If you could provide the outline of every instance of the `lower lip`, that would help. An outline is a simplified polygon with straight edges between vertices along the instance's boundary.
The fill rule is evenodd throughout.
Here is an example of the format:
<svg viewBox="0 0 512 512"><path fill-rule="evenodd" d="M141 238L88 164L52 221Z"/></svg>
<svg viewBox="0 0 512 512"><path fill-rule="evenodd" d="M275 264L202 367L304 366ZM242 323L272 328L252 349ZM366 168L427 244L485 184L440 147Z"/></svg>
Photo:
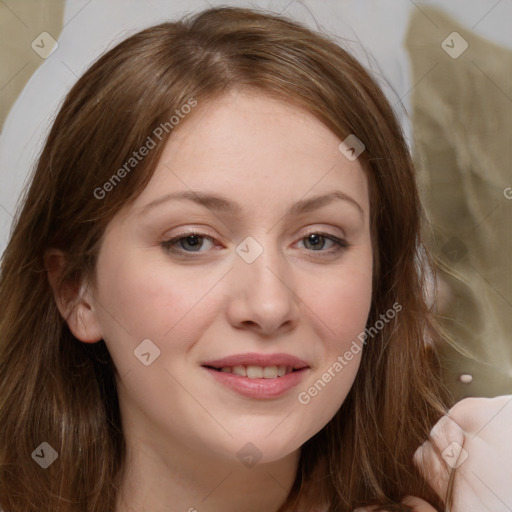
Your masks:
<svg viewBox="0 0 512 512"><path fill-rule="evenodd" d="M219 382L234 391L246 397L258 399L266 399L278 397L283 395L298 384L302 379L305 373L309 368L306 367L292 372L284 376L271 379L258 378L253 379L215 370L207 367L202 367L206 370Z"/></svg>

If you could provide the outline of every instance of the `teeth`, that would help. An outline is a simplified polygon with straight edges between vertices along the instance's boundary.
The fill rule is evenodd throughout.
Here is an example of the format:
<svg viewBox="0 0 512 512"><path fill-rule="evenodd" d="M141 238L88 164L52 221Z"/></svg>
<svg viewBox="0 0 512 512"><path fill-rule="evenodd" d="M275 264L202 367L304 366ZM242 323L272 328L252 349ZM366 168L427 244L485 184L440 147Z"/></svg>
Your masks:
<svg viewBox="0 0 512 512"><path fill-rule="evenodd" d="M287 374L293 372L293 367L284 365L263 367L259 366L250 365L248 366L223 367L219 370L224 373L231 373L235 375L252 379L262 378L267 379L272 379L285 376Z"/></svg>
<svg viewBox="0 0 512 512"><path fill-rule="evenodd" d="M245 377L247 376L246 371L246 367L244 366L235 366L232 371L233 373L233 374Z"/></svg>
<svg viewBox="0 0 512 512"><path fill-rule="evenodd" d="M247 366L247 377L252 379L257 378L262 378L263 376L263 369L262 367L254 366Z"/></svg>
<svg viewBox="0 0 512 512"><path fill-rule="evenodd" d="M273 366L271 367L266 367L262 368L262 377L266 379L270 379L278 377L278 368L277 366Z"/></svg>

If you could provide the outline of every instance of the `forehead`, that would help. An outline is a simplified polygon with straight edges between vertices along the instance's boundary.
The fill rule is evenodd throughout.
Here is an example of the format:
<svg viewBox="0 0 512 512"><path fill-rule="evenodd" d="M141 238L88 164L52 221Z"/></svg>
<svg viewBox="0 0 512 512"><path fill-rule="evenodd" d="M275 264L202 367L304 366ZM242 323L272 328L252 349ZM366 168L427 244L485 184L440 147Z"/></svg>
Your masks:
<svg viewBox="0 0 512 512"><path fill-rule="evenodd" d="M349 161L339 149L341 139L310 113L291 104L264 94L238 91L209 102L198 103L193 112L184 118L172 133L166 144L152 179L135 203L138 209L166 193L205 190L224 197L231 197L243 206L253 207L261 212L277 203L290 202L340 189L359 203L367 216L369 204L366 174L358 160Z"/></svg>

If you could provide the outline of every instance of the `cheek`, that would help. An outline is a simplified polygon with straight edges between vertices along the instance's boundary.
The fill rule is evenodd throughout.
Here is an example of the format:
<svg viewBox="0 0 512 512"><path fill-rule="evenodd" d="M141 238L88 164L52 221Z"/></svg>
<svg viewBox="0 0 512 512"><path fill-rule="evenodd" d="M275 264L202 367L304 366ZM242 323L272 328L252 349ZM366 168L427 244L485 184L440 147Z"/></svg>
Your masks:
<svg viewBox="0 0 512 512"><path fill-rule="evenodd" d="M310 285L316 284L314 293L309 295L305 302L311 311L312 317L316 316L319 320L315 324L319 330L318 336L325 341L325 347L328 352L344 350L358 334L364 331L371 306L372 292L372 281L371 260L367 257L359 262L368 264L349 265L327 275L321 280L312 281Z"/></svg>
<svg viewBox="0 0 512 512"><path fill-rule="evenodd" d="M303 425L312 435L326 424L334 415L344 401L352 386L359 368L364 348L361 335L365 329L371 305L372 287L371 261L368 256L358 261L361 263L368 262L368 265L347 266L341 272L335 273L324 283L323 290L317 290L307 303L311 304L312 318L320 319L313 323L318 328L317 336L324 341L318 352L320 365L314 369L310 377L299 390L297 401L304 408Z"/></svg>
<svg viewBox="0 0 512 512"><path fill-rule="evenodd" d="M323 312L322 317L328 319L331 336L327 339L342 341L358 333L363 330L367 320L371 304L371 284L369 284L363 279L346 279L335 285L331 286L330 293L326 295L323 299L318 298L316 304L323 308Z"/></svg>
<svg viewBox="0 0 512 512"><path fill-rule="evenodd" d="M143 261L144 253L139 256L135 252L134 257L127 257L118 260L106 259L98 267L98 282L101 283L97 300L99 316L104 338L120 372L136 364L132 353L143 340L150 338L162 352L183 352L196 337L195 333L200 331L203 325L210 320L210 308L206 308L208 292L214 288L219 276L205 272L198 278L192 267L176 270L158 259L151 262Z"/></svg>

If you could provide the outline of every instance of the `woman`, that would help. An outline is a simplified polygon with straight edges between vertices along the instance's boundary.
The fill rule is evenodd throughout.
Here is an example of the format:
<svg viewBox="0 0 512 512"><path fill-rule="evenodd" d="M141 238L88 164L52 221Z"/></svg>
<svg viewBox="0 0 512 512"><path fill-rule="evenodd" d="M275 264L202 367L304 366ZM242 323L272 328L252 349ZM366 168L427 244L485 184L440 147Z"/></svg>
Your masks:
<svg viewBox="0 0 512 512"><path fill-rule="evenodd" d="M424 297L425 276L416 253L420 241L420 207L410 157L400 128L379 87L352 57L330 40L288 20L243 8L216 8L180 21L148 28L126 39L95 62L69 93L56 118L17 217L3 260L0 290L0 408L2 421L0 504L5 511L120 511L142 510L351 511L358 507L382 506L384 510L430 511L443 506L448 488L432 488L426 475L414 465L413 455L446 410L447 394L438 376L436 359L428 342L439 338Z"/></svg>

